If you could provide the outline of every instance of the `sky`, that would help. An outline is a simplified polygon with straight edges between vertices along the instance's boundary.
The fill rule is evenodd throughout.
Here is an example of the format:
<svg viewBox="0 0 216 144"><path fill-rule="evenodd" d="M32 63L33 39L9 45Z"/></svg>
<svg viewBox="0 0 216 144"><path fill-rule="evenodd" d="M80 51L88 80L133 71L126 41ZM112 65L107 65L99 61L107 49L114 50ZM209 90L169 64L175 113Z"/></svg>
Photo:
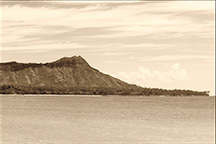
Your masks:
<svg viewBox="0 0 216 144"><path fill-rule="evenodd" d="M215 85L214 81L215 77L215 34L215 1L108 1L81 1L83 2L72 1L22 2L0 2L0 43L0 62L5 62L14 61L27 63L32 62L42 63L55 61L63 57L82 56L93 67L104 73L108 74L129 83L145 87L171 89L187 89L201 91L210 91L210 95L215 95Z"/></svg>

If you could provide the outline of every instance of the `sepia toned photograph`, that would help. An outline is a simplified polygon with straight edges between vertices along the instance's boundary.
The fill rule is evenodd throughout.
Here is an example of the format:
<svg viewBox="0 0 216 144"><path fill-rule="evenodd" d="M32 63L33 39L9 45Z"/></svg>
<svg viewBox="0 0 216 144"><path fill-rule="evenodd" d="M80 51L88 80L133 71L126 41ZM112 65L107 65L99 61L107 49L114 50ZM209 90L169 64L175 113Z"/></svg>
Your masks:
<svg viewBox="0 0 216 144"><path fill-rule="evenodd" d="M99 0L89 0L85 1L77 0L57 1L53 0L43 1L32 0L18 1L0 0L0 144L215 144L215 0L201 0L197 1L177 0L128 0L122 1L109 0L105 1Z"/></svg>

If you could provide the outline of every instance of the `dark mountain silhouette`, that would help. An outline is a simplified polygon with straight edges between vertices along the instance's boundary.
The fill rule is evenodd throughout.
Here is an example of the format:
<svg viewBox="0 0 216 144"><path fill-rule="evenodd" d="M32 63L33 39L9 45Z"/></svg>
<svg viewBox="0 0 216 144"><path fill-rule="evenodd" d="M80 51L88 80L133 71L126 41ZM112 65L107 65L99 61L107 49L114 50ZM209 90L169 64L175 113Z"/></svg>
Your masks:
<svg viewBox="0 0 216 144"><path fill-rule="evenodd" d="M80 56L69 57L65 57L53 62L49 63L42 64L34 63L20 63L14 62L4 63L0 63L0 93L5 94L11 94L15 93L22 94L27 94L31 93L36 94L89 94L112 95L208 95L207 92L199 92L187 90L170 90L156 89L144 88L134 85L129 84L111 76L104 74L97 70L93 68Z"/></svg>

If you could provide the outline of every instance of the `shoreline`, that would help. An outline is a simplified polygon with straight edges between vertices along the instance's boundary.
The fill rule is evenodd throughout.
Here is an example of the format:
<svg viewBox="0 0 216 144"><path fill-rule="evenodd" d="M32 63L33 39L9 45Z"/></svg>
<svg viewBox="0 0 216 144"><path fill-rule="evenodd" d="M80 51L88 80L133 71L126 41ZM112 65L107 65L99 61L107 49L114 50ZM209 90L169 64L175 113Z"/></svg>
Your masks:
<svg viewBox="0 0 216 144"><path fill-rule="evenodd" d="M199 96L192 95L186 96L188 95L178 96L162 95L152 95L148 96L142 95L84 95L68 94L0 94L0 97L8 96L13 97L18 97L16 96L21 97L216 97L214 96L207 96L203 95L205 96L197 95Z"/></svg>

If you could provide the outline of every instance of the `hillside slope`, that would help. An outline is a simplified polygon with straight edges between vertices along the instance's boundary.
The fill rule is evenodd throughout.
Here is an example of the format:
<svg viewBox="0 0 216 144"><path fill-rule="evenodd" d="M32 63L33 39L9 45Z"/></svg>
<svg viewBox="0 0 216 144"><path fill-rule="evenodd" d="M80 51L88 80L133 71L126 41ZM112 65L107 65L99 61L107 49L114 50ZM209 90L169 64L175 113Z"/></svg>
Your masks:
<svg viewBox="0 0 216 144"><path fill-rule="evenodd" d="M42 64L32 63L19 63L15 62L3 63L0 64L0 93L20 93L22 94L29 93L56 94L103 94L134 95L196 95L191 93L194 91L190 91L178 94L174 94L179 92L170 91L166 92L168 90L154 89L144 88L134 85L129 84L111 76L104 74L97 70L93 68L80 56L69 57L65 57L53 62L49 63ZM198 94L202 95L206 93L203 92Z"/></svg>

